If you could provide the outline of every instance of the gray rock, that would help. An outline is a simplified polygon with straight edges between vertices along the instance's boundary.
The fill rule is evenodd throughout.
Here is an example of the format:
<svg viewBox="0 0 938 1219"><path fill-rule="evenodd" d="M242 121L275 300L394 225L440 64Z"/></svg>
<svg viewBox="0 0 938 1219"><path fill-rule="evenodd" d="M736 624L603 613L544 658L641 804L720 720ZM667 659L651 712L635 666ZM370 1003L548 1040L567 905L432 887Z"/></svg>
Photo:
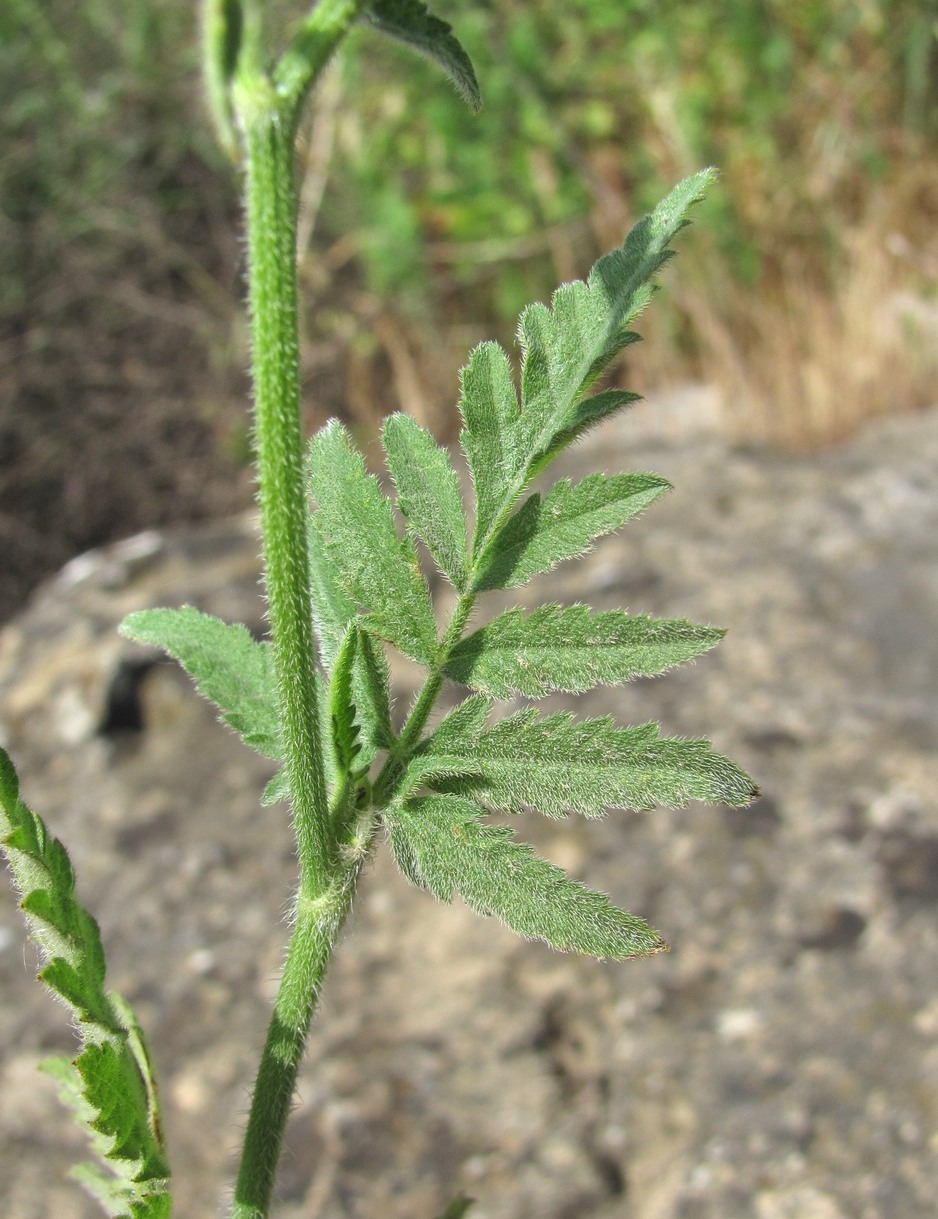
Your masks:
<svg viewBox="0 0 938 1219"><path fill-rule="evenodd" d="M672 953L619 966L560 956L409 888L379 851L326 984L280 1174L278 1214L287 1219L431 1219L459 1189L478 1197L473 1219L912 1219L932 1213L938 1184L938 682L938 413L885 421L838 450L805 459L732 452L705 426L686 443L639 416L607 428L572 453L564 473L653 468L674 481L675 492L580 564L558 569L527 600L569 599L718 623L731 629L725 644L690 667L580 700L582 713L611 710L625 723L659 718L668 733L706 735L759 778L764 797L749 811L695 808L594 822L526 820L519 828L539 849L662 928ZM111 961L111 982L137 1006L159 1065L181 1217L217 1214L230 1176L281 953L294 866L284 810L256 804L271 767L218 725L175 668L117 638L113 627L130 609L187 602L261 630L254 526L243 520L177 534L149 535L73 563L3 635L0 647L0 732L24 776L24 794L70 848L83 897L99 918ZM61 1010L30 980L35 963L10 896L0 893L0 1178L6 1219L86 1218L98 1213L63 1175L82 1149L35 1062L72 1044Z"/></svg>

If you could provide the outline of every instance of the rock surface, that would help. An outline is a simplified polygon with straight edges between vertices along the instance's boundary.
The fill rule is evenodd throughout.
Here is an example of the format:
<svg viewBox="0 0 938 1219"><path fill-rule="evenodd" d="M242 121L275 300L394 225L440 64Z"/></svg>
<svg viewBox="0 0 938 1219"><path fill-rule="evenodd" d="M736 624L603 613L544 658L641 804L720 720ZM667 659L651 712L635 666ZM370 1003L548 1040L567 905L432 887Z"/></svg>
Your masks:
<svg viewBox="0 0 938 1219"><path fill-rule="evenodd" d="M938 1193L938 544L938 414L888 420L837 451L803 459L730 452L704 428L675 440L642 407L570 454L564 473L651 468L672 479L676 491L616 537L529 590L528 602L566 598L725 625L727 641L692 667L579 700L582 714L611 710L625 723L657 718L669 734L706 735L759 779L764 797L748 812L701 808L592 822L525 819L520 831L542 851L663 929L671 954L616 966L556 955L456 906L440 906L408 886L380 851L326 983L280 1175L278 1215L288 1219L432 1219L459 1189L478 1198L472 1219L923 1219ZM158 1062L181 1218L217 1215L223 1203L280 957L294 865L283 808L260 810L256 795L271 770L219 725L179 672L118 639L114 626L131 609L186 602L260 629L255 532L244 519L174 535L145 535L72 564L4 634L0 648L0 732L23 774L24 795L70 848L83 898L100 919L114 985L136 1005ZM0 1175L4 1219L88 1219L98 1213L64 1174L83 1150L36 1063L72 1045L61 1011L31 979L35 962L8 892L0 892ZM685 419L694 399L671 404Z"/></svg>

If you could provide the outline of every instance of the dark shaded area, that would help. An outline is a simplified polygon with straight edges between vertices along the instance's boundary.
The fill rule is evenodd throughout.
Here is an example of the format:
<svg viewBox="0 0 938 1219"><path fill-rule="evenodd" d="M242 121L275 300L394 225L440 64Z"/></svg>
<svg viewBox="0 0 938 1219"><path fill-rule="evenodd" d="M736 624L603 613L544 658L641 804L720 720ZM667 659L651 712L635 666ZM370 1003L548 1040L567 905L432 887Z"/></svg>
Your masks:
<svg viewBox="0 0 938 1219"><path fill-rule="evenodd" d="M149 527L210 517L248 505L252 493L244 456L246 386L232 321L242 292L236 181L216 152L199 101L197 67L179 39L190 37L184 9L135 13L119 23L94 4L57 13L55 24L42 12L15 5L0 23L0 550L0 622L19 608L38 581L78 553Z"/></svg>
<svg viewBox="0 0 938 1219"><path fill-rule="evenodd" d="M835 907L824 911L817 928L814 932L801 938L800 943L803 948L827 951L853 947L867 926L867 920L855 910L847 907Z"/></svg>
<svg viewBox="0 0 938 1219"><path fill-rule="evenodd" d="M895 898L901 902L917 904L938 902L938 836L929 834L919 835L899 830L885 834L877 852L877 858Z"/></svg>

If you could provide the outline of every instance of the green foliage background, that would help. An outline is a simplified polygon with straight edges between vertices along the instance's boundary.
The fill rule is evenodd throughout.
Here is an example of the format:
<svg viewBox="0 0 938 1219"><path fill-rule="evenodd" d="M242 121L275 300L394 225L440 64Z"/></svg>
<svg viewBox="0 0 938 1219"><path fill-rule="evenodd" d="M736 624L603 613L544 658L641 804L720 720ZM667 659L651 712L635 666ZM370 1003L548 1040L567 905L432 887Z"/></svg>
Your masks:
<svg viewBox="0 0 938 1219"><path fill-rule="evenodd" d="M935 0L485 0L436 0L437 13L454 21L478 68L486 109L474 118L428 64L362 27L322 91L307 135L302 226L310 426L337 410L372 432L381 416L403 406L451 440L458 368L473 342L493 336L508 344L519 307L588 268L677 179L709 163L720 166L723 182L701 214L674 291L654 315L629 383L646 390L667 380L701 377L725 388L733 426L748 439L808 445L844 434L870 413L932 404L936 369L938 66ZM248 481L232 475L247 446L236 182L218 151L200 98L197 5L185 0L115 6L102 0L5 0L0 10L0 526L11 595L22 596L37 552L53 567L82 548L148 525L232 509L250 497ZM74 469L74 451L86 454L87 478ZM299 0L278 0L278 9L300 15Z"/></svg>

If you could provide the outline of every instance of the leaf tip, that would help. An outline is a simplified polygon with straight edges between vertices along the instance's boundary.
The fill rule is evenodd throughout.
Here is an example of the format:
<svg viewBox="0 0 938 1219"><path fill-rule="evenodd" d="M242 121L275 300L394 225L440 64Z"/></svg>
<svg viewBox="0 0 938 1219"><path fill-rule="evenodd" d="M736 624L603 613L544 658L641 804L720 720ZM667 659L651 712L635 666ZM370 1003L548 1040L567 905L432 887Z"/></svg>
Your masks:
<svg viewBox="0 0 938 1219"><path fill-rule="evenodd" d="M19 781L17 773L11 759L4 749L0 746L0 804L15 806L19 799Z"/></svg>

